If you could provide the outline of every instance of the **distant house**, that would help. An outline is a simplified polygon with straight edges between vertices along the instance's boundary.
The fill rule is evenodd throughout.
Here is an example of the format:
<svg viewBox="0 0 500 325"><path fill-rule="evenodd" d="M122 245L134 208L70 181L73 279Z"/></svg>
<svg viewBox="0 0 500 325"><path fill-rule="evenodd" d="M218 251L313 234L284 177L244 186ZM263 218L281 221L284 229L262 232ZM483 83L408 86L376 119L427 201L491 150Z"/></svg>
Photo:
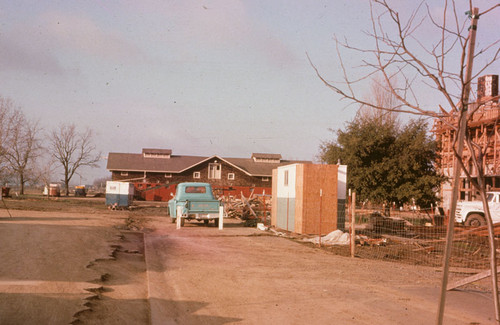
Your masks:
<svg viewBox="0 0 500 325"><path fill-rule="evenodd" d="M222 194L237 195L241 192L247 195L253 190L256 194L266 193L271 194L272 182L272 170L280 166L296 163L312 163L308 161L300 161L284 160L280 154L255 153L249 158L226 158L215 155L209 157L201 156L173 155L171 149L143 149L141 153L109 153L108 158L107 168L112 174L112 181L126 181L135 183L138 192L163 188L170 188L169 192L176 191L173 185L183 182L195 181L211 183L214 188ZM167 193L162 193L149 198L145 194L144 199L168 201Z"/></svg>

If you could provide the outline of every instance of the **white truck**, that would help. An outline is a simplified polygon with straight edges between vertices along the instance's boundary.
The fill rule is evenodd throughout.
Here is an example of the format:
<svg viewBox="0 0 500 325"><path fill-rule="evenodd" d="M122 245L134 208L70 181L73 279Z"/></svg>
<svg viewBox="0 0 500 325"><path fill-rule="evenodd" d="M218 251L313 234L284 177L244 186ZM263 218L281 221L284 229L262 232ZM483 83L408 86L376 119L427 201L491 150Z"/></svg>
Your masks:
<svg viewBox="0 0 500 325"><path fill-rule="evenodd" d="M466 226L471 226L475 227L482 226L486 225L486 221L482 201L459 201L457 205L455 217L455 222L463 224ZM500 222L500 192L487 192L487 198L490 211L493 223Z"/></svg>

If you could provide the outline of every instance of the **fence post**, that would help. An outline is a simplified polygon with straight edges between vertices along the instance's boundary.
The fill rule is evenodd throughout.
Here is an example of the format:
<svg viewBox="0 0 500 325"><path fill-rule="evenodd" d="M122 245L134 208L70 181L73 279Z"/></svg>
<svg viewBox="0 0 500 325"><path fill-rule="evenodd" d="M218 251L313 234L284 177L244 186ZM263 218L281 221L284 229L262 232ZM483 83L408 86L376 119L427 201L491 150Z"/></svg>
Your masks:
<svg viewBox="0 0 500 325"><path fill-rule="evenodd" d="M223 214L224 208L225 207L221 206L219 208L219 230L222 230L223 228Z"/></svg>
<svg viewBox="0 0 500 325"><path fill-rule="evenodd" d="M182 210L182 208L181 206L177 206L176 211L176 229L180 229L181 227Z"/></svg>
<svg viewBox="0 0 500 325"><path fill-rule="evenodd" d="M351 206L350 235L351 257L355 257L355 201L356 203L355 196L356 198L355 192L352 192Z"/></svg>
<svg viewBox="0 0 500 325"><path fill-rule="evenodd" d="M322 198L323 196L322 189L320 189L320 195L319 212L319 239L318 244L319 242L319 247L321 247L321 243L322 229L321 225L322 221Z"/></svg>

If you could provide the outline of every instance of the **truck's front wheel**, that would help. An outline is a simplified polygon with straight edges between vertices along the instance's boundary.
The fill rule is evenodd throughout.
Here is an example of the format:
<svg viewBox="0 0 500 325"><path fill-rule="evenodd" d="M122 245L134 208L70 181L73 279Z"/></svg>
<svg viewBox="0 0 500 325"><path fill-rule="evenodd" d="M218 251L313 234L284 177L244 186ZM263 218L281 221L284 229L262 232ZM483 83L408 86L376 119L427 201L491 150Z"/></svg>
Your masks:
<svg viewBox="0 0 500 325"><path fill-rule="evenodd" d="M484 217L482 215L478 214L472 214L468 216L465 222L465 226L478 227L486 225L486 221Z"/></svg>

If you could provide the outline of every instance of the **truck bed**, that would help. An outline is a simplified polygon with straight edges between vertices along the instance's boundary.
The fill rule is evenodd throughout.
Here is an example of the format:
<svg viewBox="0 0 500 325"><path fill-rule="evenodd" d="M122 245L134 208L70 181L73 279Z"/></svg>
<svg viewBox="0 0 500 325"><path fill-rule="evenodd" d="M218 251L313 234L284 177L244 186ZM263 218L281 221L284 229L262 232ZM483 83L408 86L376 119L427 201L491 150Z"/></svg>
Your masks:
<svg viewBox="0 0 500 325"><path fill-rule="evenodd" d="M188 215L189 214L201 214L218 213L219 211L220 202L216 200L217 201L188 201L186 206Z"/></svg>

